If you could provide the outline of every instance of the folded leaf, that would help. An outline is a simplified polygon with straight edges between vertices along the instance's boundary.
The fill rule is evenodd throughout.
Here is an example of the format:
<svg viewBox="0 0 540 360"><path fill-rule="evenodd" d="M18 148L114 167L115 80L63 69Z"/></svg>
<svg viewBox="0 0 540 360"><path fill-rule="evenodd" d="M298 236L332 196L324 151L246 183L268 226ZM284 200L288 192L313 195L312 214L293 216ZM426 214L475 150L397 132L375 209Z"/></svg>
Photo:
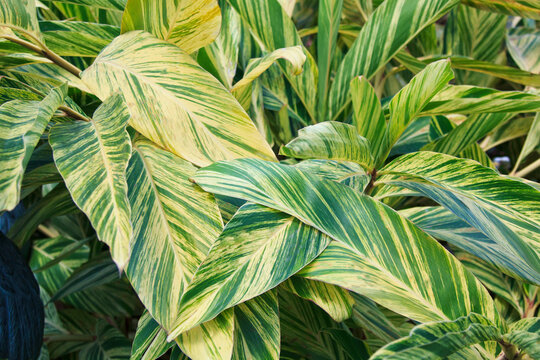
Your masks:
<svg viewBox="0 0 540 360"><path fill-rule="evenodd" d="M205 165L214 161L239 157L259 157L270 160L275 159L272 151L240 105L228 91L214 78L200 67L191 57L174 45L158 39L147 33L135 31L121 35L105 48L92 65L82 73L82 79L102 100L119 90L125 98L131 116L130 125L157 144L189 161L198 165Z"/></svg>
<svg viewBox="0 0 540 360"><path fill-rule="evenodd" d="M50 132L49 139L56 165L66 184L74 201L86 214L96 230L99 239L109 245L112 256L119 268L123 269L129 257L129 246L133 232L130 220L130 209L126 177L126 170L131 153L131 144L126 128L129 117L121 95L114 95L98 108L89 122L81 121L71 121L55 125Z"/></svg>
<svg viewBox="0 0 540 360"><path fill-rule="evenodd" d="M147 311L145 311L139 321L132 347L130 360L153 360L158 358L162 355L175 344L173 342L169 343L166 342L166 334L155 320L151 316Z"/></svg>

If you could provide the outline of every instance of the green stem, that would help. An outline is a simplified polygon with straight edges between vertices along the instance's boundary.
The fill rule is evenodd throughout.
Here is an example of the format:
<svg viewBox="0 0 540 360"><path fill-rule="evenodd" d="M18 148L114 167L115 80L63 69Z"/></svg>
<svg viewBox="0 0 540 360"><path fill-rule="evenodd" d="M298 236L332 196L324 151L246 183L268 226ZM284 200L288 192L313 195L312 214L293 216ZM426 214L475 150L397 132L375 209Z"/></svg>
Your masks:
<svg viewBox="0 0 540 360"><path fill-rule="evenodd" d="M74 110L68 107L64 106L60 106L58 109L62 111L68 116L74 119L79 120L90 122L91 120L85 116Z"/></svg>

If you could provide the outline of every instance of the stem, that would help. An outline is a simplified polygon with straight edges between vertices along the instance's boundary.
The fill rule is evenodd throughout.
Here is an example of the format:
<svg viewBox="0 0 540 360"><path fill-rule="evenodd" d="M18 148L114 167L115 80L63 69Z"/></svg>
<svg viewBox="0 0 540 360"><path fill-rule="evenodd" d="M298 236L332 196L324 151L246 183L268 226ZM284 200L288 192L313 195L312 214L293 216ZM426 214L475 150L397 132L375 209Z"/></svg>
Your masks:
<svg viewBox="0 0 540 360"><path fill-rule="evenodd" d="M537 159L536 161L527 166L521 170L514 173L513 175L517 176L518 177L523 177L527 175L531 172L535 170L536 168L540 167L540 159Z"/></svg>
<svg viewBox="0 0 540 360"><path fill-rule="evenodd" d="M8 40L12 42L20 45L45 57L77 77L80 78L81 70L64 59L49 49L43 44L41 44L41 47L29 42L19 38L8 35L2 35L1 38Z"/></svg>
<svg viewBox="0 0 540 360"><path fill-rule="evenodd" d="M90 119L76 111L68 107L64 106L60 106L58 109L62 111L68 116L74 119L88 122L92 121Z"/></svg>
<svg viewBox="0 0 540 360"><path fill-rule="evenodd" d="M521 356L518 351L516 347L513 345L504 341L499 341L499 345L500 344L503 351L503 355L500 356L499 359L503 360L516 360L521 358Z"/></svg>
<svg viewBox="0 0 540 360"><path fill-rule="evenodd" d="M364 193L368 195L369 195L374 186L375 181L377 177L377 171L375 167L370 174L371 176L370 180L368 184L365 189Z"/></svg>

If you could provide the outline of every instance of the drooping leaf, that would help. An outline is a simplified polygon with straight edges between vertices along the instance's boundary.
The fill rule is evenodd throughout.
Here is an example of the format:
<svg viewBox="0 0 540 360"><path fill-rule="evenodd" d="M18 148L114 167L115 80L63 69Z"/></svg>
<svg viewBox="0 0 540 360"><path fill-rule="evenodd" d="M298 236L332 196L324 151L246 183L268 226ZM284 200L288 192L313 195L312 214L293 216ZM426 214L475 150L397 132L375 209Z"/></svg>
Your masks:
<svg viewBox="0 0 540 360"><path fill-rule="evenodd" d="M369 142L363 137L359 135L356 128L351 125L338 122L328 121L300 129L297 137L287 144L281 147L279 154L294 158L307 159L322 159L353 162L358 163L367 170L371 170L373 163L373 158L370 151Z"/></svg>
<svg viewBox="0 0 540 360"><path fill-rule="evenodd" d="M378 350L370 359L375 360L379 360L386 359L390 360L419 358L424 359L439 359L444 358L472 345L486 341L497 340L501 337L501 333L498 327L485 317L474 313L469 314L471 315L461 317L453 321L435 322L422 324L415 327L411 332L409 336L393 342Z"/></svg>
<svg viewBox="0 0 540 360"><path fill-rule="evenodd" d="M373 334L377 337L381 339L386 343L399 339L400 335L399 329L388 319L375 302L364 296L355 293L351 293L355 303L353 307L352 319L356 325L360 326L367 331Z"/></svg>
<svg viewBox="0 0 540 360"><path fill-rule="evenodd" d="M306 300L312 301L325 311L337 322L341 322L349 319L352 315L352 309L354 301L348 291L337 286L318 281L309 280L298 276L294 276L281 284L280 288L285 289L301 297Z"/></svg>
<svg viewBox="0 0 540 360"><path fill-rule="evenodd" d="M121 95L112 96L98 108L90 121L73 121L57 124L51 130L49 137L56 165L64 180L75 202L87 215L97 232L99 239L109 245L112 257L120 269L123 269L129 257L129 246L133 232L130 220L130 209L127 192L126 169L131 153L131 144L126 128L129 117Z"/></svg>
<svg viewBox="0 0 540 360"><path fill-rule="evenodd" d="M535 317L533 318L526 318L509 325L509 332L503 336L504 339L512 344L516 345L525 353L529 355L532 360L540 357L540 318Z"/></svg>
<svg viewBox="0 0 540 360"><path fill-rule="evenodd" d="M191 278L213 242L217 238L222 226L218 207L213 197L196 188L188 179L195 173L195 166L158 147L149 141L139 137L133 144L133 153L128 168L127 177L131 210L131 222L135 231L131 245L131 256L127 266L126 273L141 300L152 316L165 330L170 331L178 316L180 298Z"/></svg>
<svg viewBox="0 0 540 360"><path fill-rule="evenodd" d="M221 13L217 0L155 0L151 1L139 0L128 0L122 19L122 34L134 30L144 30L154 35L158 38L173 44L190 53L212 42L218 35L221 24Z"/></svg>
<svg viewBox="0 0 540 360"><path fill-rule="evenodd" d="M376 179L382 184L390 184L404 187L421 193L433 199L446 207L456 215L484 233L489 238L505 249L506 256L516 257L529 264L535 272L513 270L534 283L539 284L540 260L539 256L540 240L540 211L537 205L540 200L540 192L520 182L498 175L494 170L486 168L473 161L457 158L443 154L430 152L418 152L402 156L380 170L385 174Z"/></svg>
<svg viewBox="0 0 540 360"><path fill-rule="evenodd" d="M443 15L460 2L456 0L391 0L385 2L375 10L363 27L353 45L338 68L329 96L328 105L328 119L335 120L350 102L349 92L350 82L354 77L362 75L369 79L375 75L392 57L425 27Z"/></svg>
<svg viewBox="0 0 540 360"><path fill-rule="evenodd" d="M275 159L273 153L243 109L218 81L206 72L190 57L177 47L143 32L131 32L120 36L105 48L92 65L82 73L82 79L101 99L105 99L114 92L120 90L124 97L131 116L130 124L149 139L187 160L199 165L209 164L214 161L239 157L254 156L270 160Z"/></svg>
<svg viewBox="0 0 540 360"><path fill-rule="evenodd" d="M302 276L339 285L372 298L386 307L419 321L454 319L475 311L498 323L498 316L488 293L474 277L433 239L388 207L341 184L319 178L289 166L252 159L240 159L217 163L198 171L194 179L206 191L239 198L258 203L290 214L336 239L316 260L300 272ZM429 291L434 288L443 289L445 296L435 295Z"/></svg>
<svg viewBox="0 0 540 360"><path fill-rule="evenodd" d="M2 170L0 174L0 211L13 209L18 203L20 199L20 191L23 175L31 155L49 121L58 107L62 104L67 93L67 86L64 85L54 89L41 101L34 101L14 100L3 104L0 108L0 166Z"/></svg>
<svg viewBox="0 0 540 360"><path fill-rule="evenodd" d="M179 316L170 335L170 339L196 325L211 319L224 310L263 293L277 286L316 258L328 244L330 239L314 229L302 223L292 216L254 204L245 204L231 219L199 268L181 300Z"/></svg>

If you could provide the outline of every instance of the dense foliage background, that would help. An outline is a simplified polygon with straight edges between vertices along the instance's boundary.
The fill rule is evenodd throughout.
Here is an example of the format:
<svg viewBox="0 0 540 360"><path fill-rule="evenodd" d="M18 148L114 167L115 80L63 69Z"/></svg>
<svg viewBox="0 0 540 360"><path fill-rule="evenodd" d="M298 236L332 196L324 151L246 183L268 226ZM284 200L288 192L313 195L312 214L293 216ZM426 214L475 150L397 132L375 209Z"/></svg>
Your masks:
<svg viewBox="0 0 540 360"><path fill-rule="evenodd" d="M540 130L540 6L536 0L219 0L0 0L0 230L8 237L0 240L0 355L17 360L41 341L40 314L26 289L27 263L36 279L46 310L40 359L410 359L540 359L540 319L538 315L540 272L540 195L538 181ZM18 247L24 261L19 259L11 243Z"/></svg>

